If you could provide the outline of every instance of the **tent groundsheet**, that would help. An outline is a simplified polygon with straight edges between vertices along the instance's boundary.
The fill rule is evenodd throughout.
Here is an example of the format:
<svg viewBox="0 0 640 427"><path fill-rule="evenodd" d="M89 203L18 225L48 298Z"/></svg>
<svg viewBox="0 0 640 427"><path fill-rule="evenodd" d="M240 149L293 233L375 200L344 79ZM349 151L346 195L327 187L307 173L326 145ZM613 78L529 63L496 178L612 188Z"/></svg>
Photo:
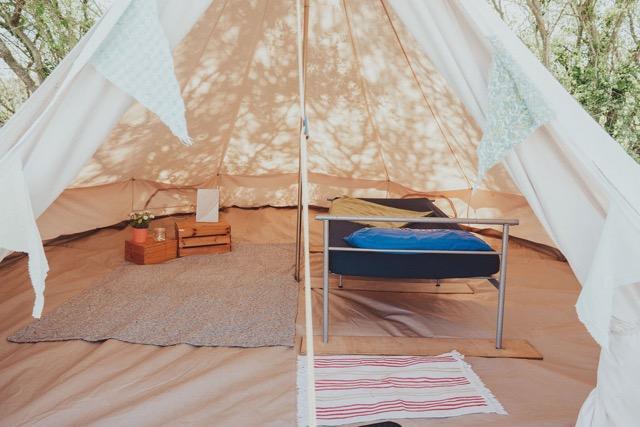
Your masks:
<svg viewBox="0 0 640 427"><path fill-rule="evenodd" d="M32 297L26 273L26 258L0 265L3 286L0 290L0 389L0 425L125 425L155 426L170 421L175 424L291 426L296 424L296 350L280 347L249 349L197 347L182 345L163 348L109 340L100 344L77 341L31 344L14 344L3 339L32 320L27 307ZM433 420L402 420L402 426L454 425L459 426L510 426L573 425L582 403L594 385L599 350L577 318L573 306L580 288L567 263L556 261L512 243L506 309L506 337L529 339L544 355L543 361L504 359L466 358L476 373L501 402L509 415L484 414ZM332 297L332 335L494 337L496 292L488 283L472 283L476 294L452 295L351 291L335 293ZM121 265L123 243L131 231L108 229L78 240L46 248L51 267L46 314ZM273 209L246 210L231 208L221 215L233 226L234 241L252 243L291 243L294 239L295 209ZM321 255L312 255L312 275L321 276ZM312 245L321 242L321 227L312 220ZM321 290L313 291L314 312L321 312ZM298 333L303 333L302 297L300 293ZM319 331L320 317L314 320Z"/></svg>

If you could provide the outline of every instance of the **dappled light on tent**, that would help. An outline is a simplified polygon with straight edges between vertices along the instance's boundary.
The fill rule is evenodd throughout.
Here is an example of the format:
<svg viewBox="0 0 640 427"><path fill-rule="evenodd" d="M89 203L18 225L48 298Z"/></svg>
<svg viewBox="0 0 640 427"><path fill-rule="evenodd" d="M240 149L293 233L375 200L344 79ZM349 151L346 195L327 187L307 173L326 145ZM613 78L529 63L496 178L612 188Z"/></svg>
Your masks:
<svg viewBox="0 0 640 427"><path fill-rule="evenodd" d="M381 3L376 2L375 6L359 2L347 3L347 12L350 19L355 48L358 52L364 84L368 92L367 97L370 104L370 110L380 138L381 153L385 159L390 180L411 187L417 186L422 189L441 189L464 188L469 186L447 144L446 138L429 108L403 54L402 47L398 42ZM416 182L417 174L424 182Z"/></svg>
<svg viewBox="0 0 640 427"><path fill-rule="evenodd" d="M236 108L235 124L225 143L225 152L220 160L219 173L226 175L261 175L273 173L297 173L298 153L297 148L298 134L297 79L295 39L295 2L259 2L261 22L255 24L257 32L255 39L249 41L252 52L245 66L245 75L241 84L243 96L240 103L232 108Z"/></svg>
<svg viewBox="0 0 640 427"><path fill-rule="evenodd" d="M308 56L306 60L307 91L306 95L308 115L311 119L311 143L309 147L309 169L314 172L337 176L381 180L386 180L384 160L380 157L377 138L372 121L368 114L366 98L359 80L360 67L351 44L342 2L323 1L312 3L309 8L309 23L306 49Z"/></svg>
<svg viewBox="0 0 640 427"><path fill-rule="evenodd" d="M258 175L276 170L281 173L283 168L288 172L297 172L296 73L292 7L286 2L273 3L276 7L266 8L266 2L237 2L222 8L222 3L214 4L175 51L176 72L183 89L189 130L196 143L191 147L180 147L156 117L152 116L140 123L137 112L141 107L134 105L126 114L107 142L93 157L112 173L105 175L96 173L91 161L85 168L74 185L85 186L135 178L171 184L188 185L200 184L209 180L218 173L241 174L248 169ZM270 157L270 152L261 157L258 152L274 143L275 164ZM117 161L109 156L112 151L123 152L124 161ZM154 153L153 162L146 158L147 153ZM169 171L159 165L172 165L174 169ZM280 40L284 34L289 40Z"/></svg>
<svg viewBox="0 0 640 427"><path fill-rule="evenodd" d="M295 2L280 1L215 2L174 51L175 68L185 102L190 134L196 143L191 147L181 147L159 119L138 104L134 104L126 113L107 141L81 171L72 187L100 185L133 179L177 186L215 185L223 187L224 203L250 206L256 203L283 205L295 202L298 164L298 119L295 35ZM326 1L311 2L306 44L307 106L310 119L309 171L317 176L367 180L371 192L380 183L384 183L388 195L391 182L418 191L468 189L476 171L475 147L482 136L478 126L394 15L379 3ZM485 181L486 188L506 192L517 192L501 166L493 169ZM250 188L249 177L277 176L278 188Z"/></svg>

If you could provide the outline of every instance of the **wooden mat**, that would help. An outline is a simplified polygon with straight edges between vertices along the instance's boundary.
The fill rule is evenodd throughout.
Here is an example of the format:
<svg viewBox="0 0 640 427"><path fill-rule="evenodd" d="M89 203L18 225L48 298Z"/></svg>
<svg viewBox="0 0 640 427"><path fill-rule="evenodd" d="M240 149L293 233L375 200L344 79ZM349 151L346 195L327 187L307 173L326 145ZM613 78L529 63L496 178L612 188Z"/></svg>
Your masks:
<svg viewBox="0 0 640 427"><path fill-rule="evenodd" d="M542 354L526 340L518 339L503 339L503 349L496 349L494 339L460 338L448 338L436 337L430 338L408 337L372 336L330 336L328 344L322 343L322 336L314 336L314 343L315 355L390 355L425 356L434 356L455 350L468 357L507 358L513 358L543 360ZM298 338L299 346L299 354L305 355L305 337Z"/></svg>

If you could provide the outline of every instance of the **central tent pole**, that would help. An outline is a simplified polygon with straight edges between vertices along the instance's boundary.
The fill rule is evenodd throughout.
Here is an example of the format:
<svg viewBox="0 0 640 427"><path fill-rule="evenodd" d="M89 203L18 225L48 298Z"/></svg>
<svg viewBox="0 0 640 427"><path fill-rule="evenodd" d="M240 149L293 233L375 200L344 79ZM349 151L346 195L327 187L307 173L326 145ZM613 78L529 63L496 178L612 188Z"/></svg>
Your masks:
<svg viewBox="0 0 640 427"><path fill-rule="evenodd" d="M304 293L305 315L306 373L306 388L307 426L316 427L316 403L314 361L314 343L311 289L310 264L309 201L307 154L308 124L305 111L304 54L304 38L307 9L306 0L296 0L298 63L298 75L301 124L299 138L300 153L299 186L299 192L302 210L301 214L302 224L304 265ZM305 18L303 19L300 2L305 2Z"/></svg>
<svg viewBox="0 0 640 427"><path fill-rule="evenodd" d="M295 267L294 277L297 282L301 281L300 271L301 269L301 250L302 218L302 188L301 161L302 163L300 145L299 148L299 158L298 181L297 207L296 230ZM304 0L303 32L302 63L302 73L306 72L306 51L307 39L308 17L308 0ZM300 132L306 131L304 119L306 115L302 114L300 120ZM306 82L303 80L303 89L306 88ZM308 133L306 133L307 137L308 139Z"/></svg>
<svg viewBox="0 0 640 427"><path fill-rule="evenodd" d="M301 281L300 271L301 265L301 249L302 207L302 188L300 168L300 163L301 161L299 152L299 160L298 183L297 201L296 230L295 255L295 268L294 277L297 282Z"/></svg>

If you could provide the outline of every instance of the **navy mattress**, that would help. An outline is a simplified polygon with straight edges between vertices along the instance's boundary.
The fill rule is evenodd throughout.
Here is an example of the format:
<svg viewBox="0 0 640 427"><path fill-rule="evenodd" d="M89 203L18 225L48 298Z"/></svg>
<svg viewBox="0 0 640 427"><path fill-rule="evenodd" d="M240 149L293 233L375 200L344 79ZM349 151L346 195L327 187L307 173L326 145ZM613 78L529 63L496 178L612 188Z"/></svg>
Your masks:
<svg viewBox="0 0 640 427"><path fill-rule="evenodd" d="M434 279L479 277L487 277L499 272L499 257L496 253L492 255L450 254L401 254L362 252L346 252L330 251L329 258L329 271L336 274L352 276L395 278ZM448 217L427 198L396 199L382 199L368 198L363 200L401 209L424 212L429 211L433 212L429 217ZM343 247L350 247L343 239L353 232L367 226L347 221L329 221L329 240L330 246ZM409 223L407 228L426 229L434 228L443 229L461 229L457 224L441 224Z"/></svg>

